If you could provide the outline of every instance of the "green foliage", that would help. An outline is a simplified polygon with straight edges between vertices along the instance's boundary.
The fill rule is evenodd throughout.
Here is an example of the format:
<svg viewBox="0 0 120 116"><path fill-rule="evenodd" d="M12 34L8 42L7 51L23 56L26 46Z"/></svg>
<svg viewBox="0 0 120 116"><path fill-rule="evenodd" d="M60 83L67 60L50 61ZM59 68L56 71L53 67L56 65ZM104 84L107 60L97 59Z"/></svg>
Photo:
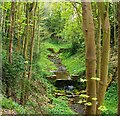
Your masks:
<svg viewBox="0 0 120 116"><path fill-rule="evenodd" d="M39 66L43 76L48 76L52 74L51 72L50 74L50 70L55 70L56 68L54 64L48 59L48 55L51 53L46 49L50 46L48 45L47 47L47 44L43 44L45 43L41 44L41 48L42 50L41 51L40 58L38 62Z"/></svg>
<svg viewBox="0 0 120 116"><path fill-rule="evenodd" d="M67 98L64 96L63 98L62 96L58 98L55 98L54 96L54 92L57 91L53 84L50 83L47 79L40 77L40 74L38 79L43 83L44 83L44 84L47 88L47 92L46 90L47 94L47 97L52 100L52 104L48 104L48 107L47 105L49 115L53 115L52 116L54 115L65 114L75 114L69 107L67 102Z"/></svg>
<svg viewBox="0 0 120 116"><path fill-rule="evenodd" d="M41 42L41 52L39 61L38 61L40 68L41 71L43 76L48 76L53 74L49 71L54 70L56 70L56 68L54 64L55 63L53 63L48 59L48 55L51 54L47 49L48 48L52 48L56 51L54 52L58 52L60 48L67 48L71 45L69 44L55 44L47 42L43 42L42 44Z"/></svg>
<svg viewBox="0 0 120 116"><path fill-rule="evenodd" d="M70 109L67 104L69 104L67 102L62 100L58 98L52 98L53 99L52 106L53 104L54 108L49 108L49 113L52 115L57 114L55 115L60 114L74 114L76 113L71 110Z"/></svg>
<svg viewBox="0 0 120 116"><path fill-rule="evenodd" d="M59 3L54 3L52 8L51 6L51 11L49 16L48 17L45 22L47 23L45 23L46 27L51 34L51 38L52 36L55 41L56 39L56 42L60 41L57 39L61 36L59 34L63 28L65 23L65 19L61 16L61 8L59 7L61 7Z"/></svg>
<svg viewBox="0 0 120 116"><path fill-rule="evenodd" d="M4 108L7 109L11 109L15 110L18 114L23 114L30 113L30 111L29 111L22 106L17 103L13 102L12 99L8 99L4 97L3 96L0 100L0 107L1 105L4 110Z"/></svg>
<svg viewBox="0 0 120 116"><path fill-rule="evenodd" d="M71 75L73 74L77 74L81 73L85 71L85 61L84 54L83 53L79 54L81 53L77 53L74 55L70 56L70 53L69 52L67 53L68 52L61 54L62 62L67 68L67 69Z"/></svg>
<svg viewBox="0 0 120 116"><path fill-rule="evenodd" d="M2 77L3 86L5 83L5 86L7 86L11 88L14 88L18 80L22 78L22 74L24 71L24 57L23 59L22 55L15 53L14 52L12 59L13 57L12 62L12 66L8 61L8 59L6 59L6 54L3 50L2 57L2 73L3 79Z"/></svg>
<svg viewBox="0 0 120 116"><path fill-rule="evenodd" d="M105 96L104 105L105 106L107 110L105 112L104 110L102 114L103 116L106 115L115 115L113 114L117 113L117 104L118 100L117 91L117 84L118 83L114 82L112 84L108 89Z"/></svg>

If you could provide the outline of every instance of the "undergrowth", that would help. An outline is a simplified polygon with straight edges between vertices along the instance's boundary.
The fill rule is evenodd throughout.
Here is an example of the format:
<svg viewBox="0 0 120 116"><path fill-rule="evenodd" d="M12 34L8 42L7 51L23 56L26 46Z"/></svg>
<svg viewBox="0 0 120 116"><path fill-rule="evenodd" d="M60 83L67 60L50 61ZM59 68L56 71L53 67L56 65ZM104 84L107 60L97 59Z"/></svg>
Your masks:
<svg viewBox="0 0 120 116"><path fill-rule="evenodd" d="M107 110L105 112L104 110L102 114L104 115L102 116L107 115L115 115L117 112L117 105L118 101L117 90L117 83L115 82L114 81L108 89L105 95L105 97L104 104Z"/></svg>
<svg viewBox="0 0 120 116"><path fill-rule="evenodd" d="M5 108L6 109L15 110L15 112L17 112L19 114L24 114L31 113L31 111L27 111L29 110L24 108L24 107L13 101L11 100L13 99L8 98L10 99L4 98L6 97L1 97L0 102L0 106L4 109Z"/></svg>

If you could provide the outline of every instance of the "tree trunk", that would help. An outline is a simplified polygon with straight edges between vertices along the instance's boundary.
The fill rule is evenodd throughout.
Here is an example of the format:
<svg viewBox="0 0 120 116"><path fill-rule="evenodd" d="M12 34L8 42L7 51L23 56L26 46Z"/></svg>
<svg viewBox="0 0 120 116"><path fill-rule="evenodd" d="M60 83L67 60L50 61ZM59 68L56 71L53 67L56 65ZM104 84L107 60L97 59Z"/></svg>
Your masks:
<svg viewBox="0 0 120 116"><path fill-rule="evenodd" d="M99 17L98 20L98 34L97 47L97 78L101 79L100 78L100 77L101 63L101 20L99 16L99 12L98 10L98 17ZM97 81L96 84L96 92L98 96L99 90L99 81Z"/></svg>
<svg viewBox="0 0 120 116"><path fill-rule="evenodd" d="M9 45L9 50L8 57L9 63L13 64L12 63L12 57L13 45L14 31L14 16L15 8L15 4L12 0L11 5L10 16L10 20L9 33L9 42L10 40ZM9 84L6 83L7 88L6 86L6 92L7 96L10 96L10 88ZM11 92L12 92L12 91L11 90Z"/></svg>
<svg viewBox="0 0 120 116"><path fill-rule="evenodd" d="M114 45L116 48L116 3L115 1L113 5L114 7Z"/></svg>
<svg viewBox="0 0 120 116"><path fill-rule="evenodd" d="M14 12L15 8L13 7L15 7L15 3L13 1L11 4L10 18L10 22L9 35L10 42L9 45L9 62L12 63L12 58L13 44L14 30Z"/></svg>
<svg viewBox="0 0 120 116"><path fill-rule="evenodd" d="M38 15L37 28L37 51L36 49L37 53L37 60L39 58L40 50L40 10L38 6Z"/></svg>
<svg viewBox="0 0 120 116"><path fill-rule="evenodd" d="M29 62L30 60L29 66L28 68L27 63L25 67L26 69L26 70L24 74L25 78L25 91L23 99L24 97L24 104L28 98L29 94L29 87L30 87L29 85L31 77L32 65L33 52L34 44L34 35L35 25L35 21L34 17L35 19L34 15L35 17L36 3L34 2L32 3L28 3L26 9L27 7L26 11L27 9L27 17L26 15L27 19L27 34L25 39L25 43L24 48L25 46L24 50L25 48L24 53L24 57L27 62L28 58L27 56L28 48L28 44L31 36L30 48L30 53L29 51L30 55L30 59ZM32 26L30 27L29 25L31 24ZM30 36L30 34L31 34L33 35Z"/></svg>
<svg viewBox="0 0 120 116"><path fill-rule="evenodd" d="M94 25L93 20L92 14L91 3L89 2L82 2L82 9L83 23L83 27L85 38L86 54L86 70L87 86L87 95L90 97L87 99L87 103L88 102L92 104L91 106L87 106L86 109L86 114L96 114L96 101L93 99L96 98L96 80L95 80L91 78L96 77L96 54L95 39Z"/></svg>
<svg viewBox="0 0 120 116"><path fill-rule="evenodd" d="M24 47L23 54L25 61L26 62L28 62L28 47L29 33L30 33L29 30L30 32L29 27L29 3L26 3L26 8L25 6L26 14L26 23L27 25L25 27L26 33L24 33L25 38L24 43ZM25 71L23 75L24 77L24 79L22 79L21 92L21 100L20 101L23 106L25 103L25 90L27 82L26 84L26 82L28 78L28 64L29 63L25 63Z"/></svg>
<svg viewBox="0 0 120 116"><path fill-rule="evenodd" d="M107 4L107 10L105 10L105 7L103 2L99 2L98 5L98 6L100 13L101 20L102 24L103 36L102 51L101 58L101 70L100 75L99 90L98 101L97 110L97 114L100 114L101 110L100 112L99 107L103 105L103 101L104 99L107 86L108 72L109 57L110 45L110 28L109 19L108 10L109 6Z"/></svg>
<svg viewBox="0 0 120 116"><path fill-rule="evenodd" d="M18 37L17 44L18 42L17 46L18 44L17 51L20 52L20 34L21 26L20 21L18 21L18 25L16 26L18 26L17 30L18 28L17 39ZM22 3L18 2L17 11L17 16L18 20L20 20L20 16L21 4Z"/></svg>
<svg viewBox="0 0 120 116"><path fill-rule="evenodd" d="M118 3L118 15L117 13L118 21L118 115L120 115L120 0Z"/></svg>
<svg viewBox="0 0 120 116"><path fill-rule="evenodd" d="M35 29L35 18L34 20L36 8L36 3L35 2L33 3L32 4L34 8L32 8L31 14L32 18L31 18L33 21L33 25L31 29L32 30L32 34L30 48L30 63L28 77L28 81L32 80L31 79L32 72L32 68L33 54L34 45L34 41L35 37L34 39ZM29 84L27 88L28 88L28 90L26 92L26 98L28 98L29 94L29 90L30 92L29 88Z"/></svg>

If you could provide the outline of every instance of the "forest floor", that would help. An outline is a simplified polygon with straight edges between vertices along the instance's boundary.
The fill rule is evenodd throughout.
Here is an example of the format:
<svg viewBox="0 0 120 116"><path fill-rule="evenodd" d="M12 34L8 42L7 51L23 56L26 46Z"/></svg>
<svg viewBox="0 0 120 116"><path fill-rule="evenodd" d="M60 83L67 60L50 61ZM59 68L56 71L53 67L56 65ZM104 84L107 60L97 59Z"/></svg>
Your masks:
<svg viewBox="0 0 120 116"><path fill-rule="evenodd" d="M69 73L69 76L76 75L77 75L81 76L79 77L84 79L85 77L85 60L84 55L85 55L83 51L79 51L72 55L67 51L61 52L59 51L61 48L66 50L72 47L71 46L70 44L56 44L48 42L45 42L41 44L41 55L40 59L38 63L40 67L36 69L40 72L34 73L36 74L33 73L34 78L37 78L33 81L32 85L31 94L27 103L26 102L26 106L24 107L12 101L11 99L3 98L2 103L0 99L0 105L2 106L3 110L4 111L0 111L1 112L7 113L11 114L9 113L15 114L13 113L22 114L27 114L25 113L34 114L43 113L43 115L46 111L49 114L73 114L82 113L81 109L83 109L83 107L81 104L79 107L78 103L76 106L76 103L71 103L71 102L75 101L65 96L61 96L57 97L55 95L56 92L65 92L64 90L60 90L60 91L54 86L54 82L48 80L46 77L53 75L55 74L51 71L59 70L57 69L61 67L56 67L56 63L50 61L53 59L49 59L48 56L49 55L52 53L46 49L51 48L53 48L55 53L59 52L58 58L57 61L58 63L60 60L60 64L62 64L62 68ZM103 112L103 114L115 114L117 110L117 85L115 81L113 81L108 88L106 94L104 104L106 108ZM112 72L111 69L114 67L110 67L111 66L113 66L113 64L109 64L110 72ZM79 94L80 91L77 91L75 92ZM111 61L111 63L115 63ZM111 56L112 58L114 57L112 56ZM47 109L47 111L44 110ZM40 107L42 106L43 108Z"/></svg>

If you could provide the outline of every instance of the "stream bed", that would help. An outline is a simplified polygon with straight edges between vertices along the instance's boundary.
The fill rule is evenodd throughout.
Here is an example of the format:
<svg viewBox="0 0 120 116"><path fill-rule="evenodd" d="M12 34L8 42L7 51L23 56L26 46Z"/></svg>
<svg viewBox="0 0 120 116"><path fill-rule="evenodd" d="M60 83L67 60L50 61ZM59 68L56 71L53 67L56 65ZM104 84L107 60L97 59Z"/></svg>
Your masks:
<svg viewBox="0 0 120 116"><path fill-rule="evenodd" d="M81 93L80 91L84 90L85 88L82 87L80 82L78 82L77 78L79 77L76 75L72 77L76 77L74 78L71 77L64 64L62 64L62 60L59 57L60 52L59 51L61 51L61 48L58 52L56 52L55 52L53 48L48 48L47 50L51 52L51 53L52 54L48 55L48 59L55 64L55 65L57 69L58 70L54 70L50 71L54 73L55 74L48 77L50 80L50 78L54 78L55 82L54 84L57 88L59 91L55 92L55 97L64 96L66 96L68 99L68 104L71 109L75 112L79 114L84 114L85 108L86 107L82 104L78 103L80 99L79 97ZM63 52L63 47L62 49ZM75 92L76 91L78 92Z"/></svg>

